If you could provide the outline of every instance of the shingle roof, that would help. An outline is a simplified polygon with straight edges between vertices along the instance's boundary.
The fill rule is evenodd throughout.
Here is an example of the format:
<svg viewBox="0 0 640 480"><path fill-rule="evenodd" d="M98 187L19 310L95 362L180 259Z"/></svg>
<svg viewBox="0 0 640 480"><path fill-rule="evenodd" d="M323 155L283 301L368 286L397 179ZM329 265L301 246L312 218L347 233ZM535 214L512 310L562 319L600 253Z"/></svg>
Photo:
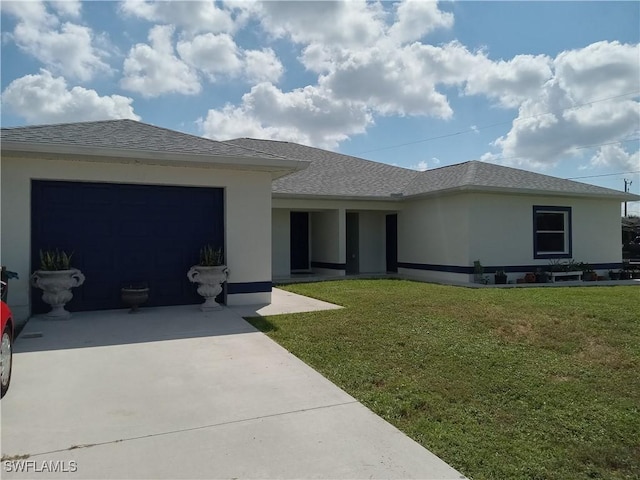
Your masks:
<svg viewBox="0 0 640 480"><path fill-rule="evenodd" d="M552 193L560 195L613 197L632 200L637 196L610 189L513 168L477 161L472 161L422 172L392 166L328 151L287 142L243 138L226 141L232 144L254 149L289 158L313 162L308 168L273 181L273 192L277 194L299 195L390 198L399 196L411 197L461 189L539 193Z"/></svg>
<svg viewBox="0 0 640 480"><path fill-rule="evenodd" d="M197 155L234 158L311 161L309 168L274 180L272 189L275 194L389 199L400 196L409 197L460 189L475 189L513 191L537 193L546 192L564 195L583 195L612 197L637 201L640 197L614 190L526 171L477 161L473 161L421 172L288 142L244 138L220 142L126 119L6 128L1 129L2 147L38 146L44 150L48 146L65 148L71 151L75 148L89 148L96 152L113 150L152 153Z"/></svg>
<svg viewBox="0 0 640 480"><path fill-rule="evenodd" d="M217 156L233 156L249 158L282 158L275 155L270 155L241 147L163 128L128 119L102 121L1 128L1 143L48 146L49 145L73 147L89 147L97 149L119 149L143 152L157 152Z"/></svg>
<svg viewBox="0 0 640 480"><path fill-rule="evenodd" d="M412 170L394 166L293 143L277 141L244 138L226 141L226 143L250 148L293 159L312 161L307 169L283 177L273 182L272 191L277 194L354 197L381 197L388 198L393 194L400 193L419 172Z"/></svg>
<svg viewBox="0 0 640 480"><path fill-rule="evenodd" d="M426 194L445 190L466 188L508 190L528 191L538 193L542 191L552 193L578 195L624 195L623 192L560 178L480 161L470 161L459 164L425 171L416 177L405 189L404 194L408 196Z"/></svg>

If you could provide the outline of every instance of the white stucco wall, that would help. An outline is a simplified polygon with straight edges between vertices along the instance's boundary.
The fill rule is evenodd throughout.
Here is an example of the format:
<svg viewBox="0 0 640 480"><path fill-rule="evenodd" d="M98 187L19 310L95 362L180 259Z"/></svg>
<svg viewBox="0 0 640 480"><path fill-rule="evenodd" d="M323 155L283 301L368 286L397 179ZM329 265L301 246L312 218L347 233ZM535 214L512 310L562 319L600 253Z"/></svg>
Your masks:
<svg viewBox="0 0 640 480"><path fill-rule="evenodd" d="M31 216L30 179L190 186L225 187L225 225L226 259L230 269L229 283L265 282L271 280L271 175L266 172L238 171L204 168L93 162L10 158L3 155L1 162L1 232L0 251L2 262L11 270L18 272L20 279L11 282L9 302L19 320L29 316L29 277L34 268L30 263L30 220ZM227 303L231 305L238 304L263 303L270 301L270 292L228 295Z"/></svg>
<svg viewBox="0 0 640 480"><path fill-rule="evenodd" d="M357 213L359 214L359 269L360 273L378 273L386 271L386 212L380 212L362 211Z"/></svg>
<svg viewBox="0 0 640 480"><path fill-rule="evenodd" d="M311 250L310 254L312 262L339 263L344 263L345 259L343 242L339 241L340 238L344 239L344 226L344 211L336 210L331 210L327 211L311 212L310 216L311 232Z"/></svg>
<svg viewBox="0 0 640 480"><path fill-rule="evenodd" d="M272 209L272 273L273 277L288 277L290 273L291 258L290 251L290 209Z"/></svg>
<svg viewBox="0 0 640 480"><path fill-rule="evenodd" d="M613 263L621 261L621 241L620 202L616 200L550 196L479 194L469 194L469 203L471 208L470 229L474 238L487 240L472 242L470 250L470 260L480 259L483 265L503 266L518 265L533 265L548 266L549 259L535 259L533 249L533 205L570 207L572 214L572 256L575 261L593 264L602 263Z"/></svg>
<svg viewBox="0 0 640 480"><path fill-rule="evenodd" d="M461 267L472 267L475 260L480 260L483 266L497 268L522 266L522 272L531 271L531 267L546 267L550 262L546 259L535 259L533 249L533 205L571 207L572 217L572 256L575 261L594 264L621 263L620 202L616 200L553 196L482 193L462 193L407 202L398 217L398 262ZM472 281L473 275L459 273L400 268L399 273L422 279L440 281ZM516 272L509 273L509 280L514 280L522 275Z"/></svg>
<svg viewBox="0 0 640 480"><path fill-rule="evenodd" d="M447 196L407 201L403 209L398 215L398 262L446 265L466 265L469 257L469 204L462 195Z"/></svg>

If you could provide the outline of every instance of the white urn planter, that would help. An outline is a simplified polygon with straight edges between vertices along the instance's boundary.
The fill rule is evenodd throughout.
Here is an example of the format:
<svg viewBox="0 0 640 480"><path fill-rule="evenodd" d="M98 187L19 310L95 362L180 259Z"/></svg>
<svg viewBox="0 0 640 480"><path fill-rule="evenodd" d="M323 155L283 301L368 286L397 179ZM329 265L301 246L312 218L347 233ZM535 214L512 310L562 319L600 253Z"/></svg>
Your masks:
<svg viewBox="0 0 640 480"><path fill-rule="evenodd" d="M36 287L42 289L43 293L42 297L43 301L51 306L51 311L45 315L47 318L56 319L67 319L72 315L63 307L74 297L70 289L82 285L85 281L85 275L79 270L74 268L66 270L38 270L33 273L31 277L31 284Z"/></svg>
<svg viewBox="0 0 640 480"><path fill-rule="evenodd" d="M198 283L197 293L204 298L205 302L201 304L200 309L205 312L217 310L223 308L214 300L222 291L222 284L228 279L229 271L228 267L224 265L214 266L193 265L190 269L187 274L188 279L193 283Z"/></svg>

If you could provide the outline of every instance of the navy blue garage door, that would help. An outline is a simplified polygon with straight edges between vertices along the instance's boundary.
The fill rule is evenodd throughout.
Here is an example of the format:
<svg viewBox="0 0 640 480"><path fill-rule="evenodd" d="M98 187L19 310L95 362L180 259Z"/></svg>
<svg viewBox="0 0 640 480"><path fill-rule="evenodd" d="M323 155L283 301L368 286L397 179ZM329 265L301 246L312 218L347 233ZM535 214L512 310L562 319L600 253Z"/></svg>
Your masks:
<svg viewBox="0 0 640 480"><path fill-rule="evenodd" d="M32 181L32 265L34 270L39 267L39 249L59 248L73 253L73 266L82 270L86 277L86 284L73 290L74 298L66 307L71 311L123 308L120 298L120 289L125 283L148 282L150 289L149 306L183 305L201 303L202 299L196 294L196 286L188 281L186 274L190 266L197 263L201 246L208 243L222 246L224 238L223 189L120 184L47 181ZM41 290L33 289L32 304L34 313L48 312L49 306L41 302Z"/></svg>

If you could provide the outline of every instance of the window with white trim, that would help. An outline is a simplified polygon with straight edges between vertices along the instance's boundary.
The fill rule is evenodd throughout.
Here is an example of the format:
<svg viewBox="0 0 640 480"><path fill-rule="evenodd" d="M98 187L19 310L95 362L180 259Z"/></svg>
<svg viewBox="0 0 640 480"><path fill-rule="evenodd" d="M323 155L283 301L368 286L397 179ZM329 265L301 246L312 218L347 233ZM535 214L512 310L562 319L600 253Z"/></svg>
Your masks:
<svg viewBox="0 0 640 480"><path fill-rule="evenodd" d="M533 206L533 213L534 241L534 258L538 259L549 258L572 258L571 225L571 207L539 206Z"/></svg>

